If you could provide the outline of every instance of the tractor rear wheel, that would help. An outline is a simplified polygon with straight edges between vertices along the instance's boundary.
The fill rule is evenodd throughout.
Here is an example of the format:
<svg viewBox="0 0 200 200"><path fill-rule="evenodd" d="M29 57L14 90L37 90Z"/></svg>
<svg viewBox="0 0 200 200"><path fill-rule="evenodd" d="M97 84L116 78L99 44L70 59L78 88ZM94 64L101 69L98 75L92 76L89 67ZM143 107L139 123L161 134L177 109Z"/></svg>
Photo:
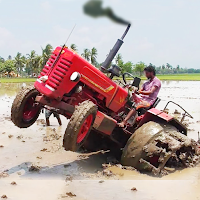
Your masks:
<svg viewBox="0 0 200 200"><path fill-rule="evenodd" d="M66 129L65 134L63 140L63 146L68 152L68 150L73 151L78 151L81 146L83 146L83 145L87 138L92 128L96 115L97 111L97 107L93 102L89 101L85 101L78 105L75 109L75 110L70 120Z"/></svg>
<svg viewBox="0 0 200 200"><path fill-rule="evenodd" d="M171 125L167 124L160 124L151 121L145 124L135 131L128 141L123 151L121 159L122 164L126 166L131 166L141 171L152 172L156 175L161 174L166 174L167 172L164 167L180 168L193 166L199 162L199 156L197 152L197 143L193 140L184 135L177 131L177 129Z"/></svg>
<svg viewBox="0 0 200 200"><path fill-rule="evenodd" d="M36 96L40 93L33 87L26 87L28 88L21 89L19 93L17 95L13 102L11 110L11 119L12 121L17 127L22 128L26 128L31 126L37 119L40 113L41 109L41 107L39 103L35 102L35 100Z"/></svg>

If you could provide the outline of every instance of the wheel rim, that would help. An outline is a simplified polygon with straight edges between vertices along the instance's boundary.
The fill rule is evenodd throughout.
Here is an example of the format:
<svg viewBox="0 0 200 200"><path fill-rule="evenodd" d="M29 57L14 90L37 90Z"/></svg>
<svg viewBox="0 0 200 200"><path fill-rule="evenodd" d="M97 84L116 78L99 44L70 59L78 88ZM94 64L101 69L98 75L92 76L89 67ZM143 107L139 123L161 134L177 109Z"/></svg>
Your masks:
<svg viewBox="0 0 200 200"><path fill-rule="evenodd" d="M159 156L154 156L152 157L151 157L149 162L151 162L149 163L156 167L158 167L159 160Z"/></svg>
<svg viewBox="0 0 200 200"><path fill-rule="evenodd" d="M93 116L91 113L85 120L80 129L77 137L77 144L79 144L83 141L87 134L92 124L93 120Z"/></svg>
<svg viewBox="0 0 200 200"><path fill-rule="evenodd" d="M23 111L23 117L24 121L31 121L37 114L40 108L39 107L38 103L35 102L35 97L37 96L33 96L29 98L25 103Z"/></svg>

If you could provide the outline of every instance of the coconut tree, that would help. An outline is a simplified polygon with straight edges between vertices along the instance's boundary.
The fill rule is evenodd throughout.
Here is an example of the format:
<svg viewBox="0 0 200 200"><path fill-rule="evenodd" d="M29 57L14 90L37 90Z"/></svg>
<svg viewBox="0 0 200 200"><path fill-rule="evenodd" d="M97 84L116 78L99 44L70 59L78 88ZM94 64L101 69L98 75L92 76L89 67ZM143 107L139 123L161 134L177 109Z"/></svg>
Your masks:
<svg viewBox="0 0 200 200"><path fill-rule="evenodd" d="M42 47L42 55L40 63L41 67L43 67L45 65L52 53L53 49L52 45L49 44L48 43L44 49Z"/></svg>
<svg viewBox="0 0 200 200"><path fill-rule="evenodd" d="M162 68L163 71L165 69L165 65L163 63Z"/></svg>
<svg viewBox="0 0 200 200"><path fill-rule="evenodd" d="M97 54L97 49L94 47L93 47L90 54L90 58L91 64L95 65L96 67L97 59L96 61L97 57L98 53Z"/></svg>
<svg viewBox="0 0 200 200"><path fill-rule="evenodd" d="M8 60L12 60L12 56L10 54L8 57Z"/></svg>
<svg viewBox="0 0 200 200"><path fill-rule="evenodd" d="M22 71L24 67L25 61L24 56L22 56L22 54L18 52L15 58L14 59L14 66L17 71L17 77L20 73L21 74Z"/></svg>
<svg viewBox="0 0 200 200"><path fill-rule="evenodd" d="M70 48L74 51L78 52L78 49L76 45L75 44L71 44Z"/></svg>
<svg viewBox="0 0 200 200"><path fill-rule="evenodd" d="M168 69L172 69L172 67L168 62L166 65L167 70Z"/></svg>
<svg viewBox="0 0 200 200"><path fill-rule="evenodd" d="M40 69L44 66L42 65L41 64L41 60L43 60L43 57L39 55L36 55L34 63L33 68L34 73L38 73L37 74L42 70Z"/></svg>
<svg viewBox="0 0 200 200"><path fill-rule="evenodd" d="M83 53L80 55L88 61L90 61L91 56L90 58L91 54L91 53L89 49L84 49Z"/></svg>
<svg viewBox="0 0 200 200"><path fill-rule="evenodd" d="M33 69L35 68L36 58L37 56L35 51L33 49L30 54L27 54L27 71L29 74L29 71L32 77L33 75Z"/></svg>
<svg viewBox="0 0 200 200"><path fill-rule="evenodd" d="M5 62L5 59L4 58L0 56L0 62L3 63Z"/></svg>

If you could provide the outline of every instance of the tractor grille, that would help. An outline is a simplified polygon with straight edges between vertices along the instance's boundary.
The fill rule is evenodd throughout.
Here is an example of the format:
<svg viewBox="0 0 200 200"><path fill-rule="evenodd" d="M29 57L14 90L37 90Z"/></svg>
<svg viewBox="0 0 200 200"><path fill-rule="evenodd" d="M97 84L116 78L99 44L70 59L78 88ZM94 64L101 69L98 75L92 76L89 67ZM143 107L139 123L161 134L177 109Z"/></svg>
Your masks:
<svg viewBox="0 0 200 200"><path fill-rule="evenodd" d="M55 66L50 74L49 78L48 79L48 85L54 89L56 90L57 88L60 84L66 75L68 71L72 64L72 62L61 56L59 60ZM53 64L56 59L57 55L54 54L53 53L45 66L42 71L41 74L43 77L46 73L47 75L50 69L51 69Z"/></svg>
<svg viewBox="0 0 200 200"><path fill-rule="evenodd" d="M52 54L51 56L44 67L41 72L41 76L47 75L51 68L57 56L56 54Z"/></svg>

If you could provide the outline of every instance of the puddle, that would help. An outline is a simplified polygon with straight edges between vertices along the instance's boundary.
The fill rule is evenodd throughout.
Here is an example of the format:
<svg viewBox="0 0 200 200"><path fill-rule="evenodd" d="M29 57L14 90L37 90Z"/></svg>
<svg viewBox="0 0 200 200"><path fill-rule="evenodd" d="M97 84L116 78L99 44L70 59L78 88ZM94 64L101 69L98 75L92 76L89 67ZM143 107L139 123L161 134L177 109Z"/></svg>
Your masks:
<svg viewBox="0 0 200 200"><path fill-rule="evenodd" d="M7 195L9 199L21 200L32 199L42 200L47 199L51 200L60 199L70 199L65 194L71 192L76 195L70 198L77 199L97 199L141 199L149 200L166 199L198 199L200 195L199 189L200 185L200 173L199 166L177 171L161 178L157 178L134 171L126 170L115 167L110 168L114 175L110 177L106 177L97 171L102 171L101 165L106 159L106 155L99 154L90 156L88 158L80 157L78 153L68 152L64 151L62 147L62 140L68 121L62 116L63 126L59 127L56 119L52 117L50 119L52 126L46 128L42 122L45 118L43 113L39 116L39 121L27 129L20 129L14 126L10 120L10 111L13 99L19 90L22 84L15 84L0 84L0 145L5 146L0 149L0 173L6 169L9 176L5 178L0 178L0 196ZM163 109L168 100L172 100L184 107L194 118L187 121L190 130L187 135L196 140L198 139L198 131L200 131L200 118L200 93L198 92L200 87L200 82L192 81L163 81L161 90L159 96L162 100L158 106L159 109ZM40 166L39 172L30 172L28 168L32 165ZM54 132L61 137L51 137ZM10 185L11 181L15 181L17 185ZM137 191L132 191L133 186L137 188ZM172 112L176 109L173 105L171 108ZM104 180L104 182L99 183L99 180ZM66 178L71 180L66 181ZM7 137L10 135L14 137Z"/></svg>

